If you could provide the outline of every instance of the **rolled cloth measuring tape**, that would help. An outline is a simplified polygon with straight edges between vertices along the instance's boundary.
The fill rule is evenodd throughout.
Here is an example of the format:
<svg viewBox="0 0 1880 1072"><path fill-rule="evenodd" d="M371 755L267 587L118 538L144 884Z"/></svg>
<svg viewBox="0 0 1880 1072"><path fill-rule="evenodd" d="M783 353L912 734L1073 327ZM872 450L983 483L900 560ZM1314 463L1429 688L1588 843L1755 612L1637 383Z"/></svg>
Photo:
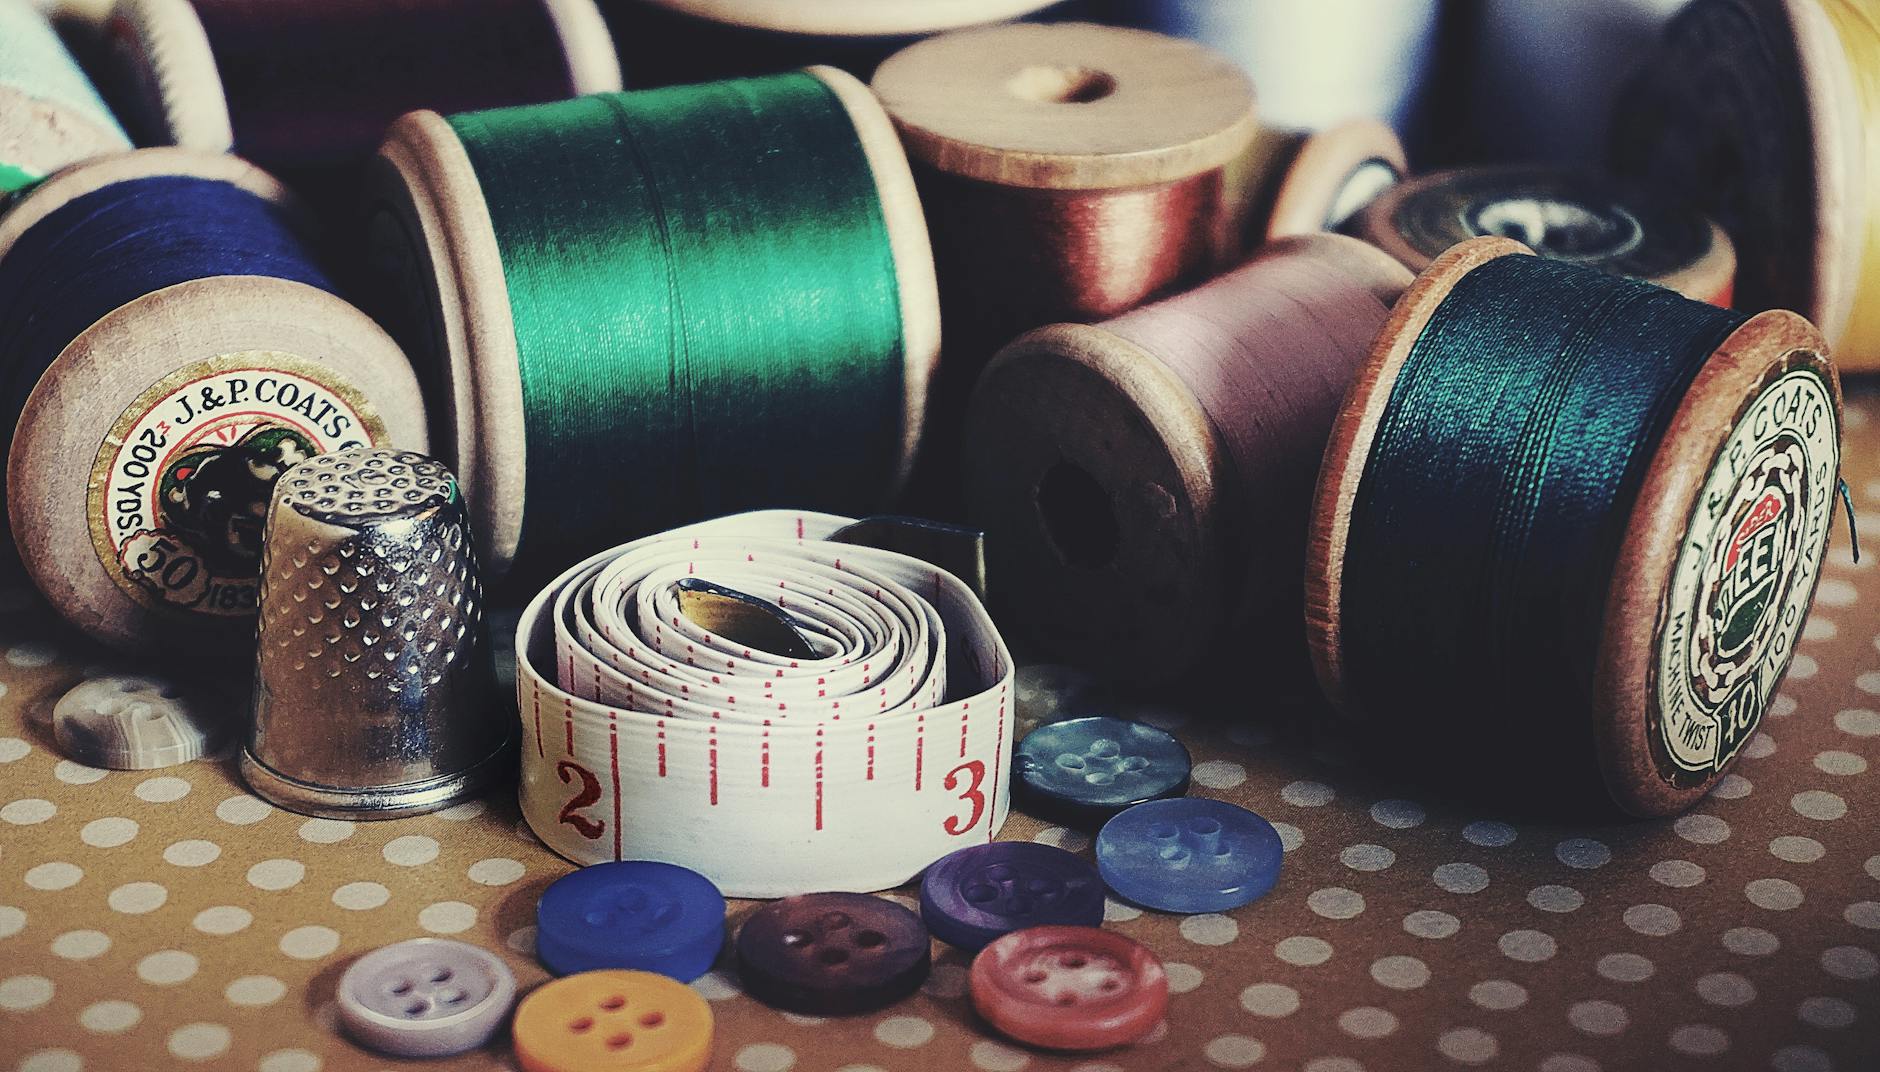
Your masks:
<svg viewBox="0 0 1880 1072"><path fill-rule="evenodd" d="M969 515L984 528L1001 596L1037 642L1113 677L1166 682L1232 645L1301 659L1298 628L1304 533L1316 464L1352 375L1412 274L1383 253L1342 235L1315 235L1279 240L1234 273L1097 326L1055 325L1030 332L1000 352L983 375L968 411L965 463Z"/></svg>
<svg viewBox="0 0 1880 1072"><path fill-rule="evenodd" d="M606 551L568 570L529 603L517 631L517 685L522 729L521 810L544 844L578 863L645 858L679 864L703 873L730 896L775 897L814 891L871 891L899 885L954 848L991 841L1007 817L1012 720L1012 657L973 591L951 574L906 555L827 541L847 518L766 510L690 526ZM683 609L688 583L700 580L767 602L806 647L797 657L758 650L694 620Z"/></svg>
<svg viewBox="0 0 1880 1072"><path fill-rule="evenodd" d="M1442 255L1400 301L1338 418L1322 467L1308 550L1307 617L1318 675L1333 703L1400 759L1537 806L1608 799L1634 815L1667 815L1695 804L1749 742L1788 667L1818 581L1839 481L1840 386L1821 335L1799 315L1779 310L1749 318L1629 280L1534 256L1508 239L1480 238Z"/></svg>
<svg viewBox="0 0 1880 1072"><path fill-rule="evenodd" d="M1694 299L1726 307L1731 304L1736 263L1732 244L1719 226L1678 200L1632 189L1589 172L1521 165L1445 172L1419 177L1387 191L1360 213L1349 232L1389 252L1414 271L1421 271L1452 246L1469 238L1493 235L1519 240L1543 257L1572 262L1668 287Z"/></svg>
<svg viewBox="0 0 1880 1072"><path fill-rule="evenodd" d="M656 90L452 117L419 112L397 123L374 168L370 205L374 258L399 306L390 316L421 366L439 370L438 439L463 481L487 575L498 576L523 554L540 577L615 540L726 512L793 500L833 508L872 508L894 494L918 442L940 323L927 235L906 163L888 120L864 86L839 70L819 68L765 78Z"/></svg>
<svg viewBox="0 0 1880 1072"><path fill-rule="evenodd" d="M221 152L233 150L265 167L289 174L355 166L369 156L395 118L419 108L458 111L553 100L621 88L618 61L594 0L362 0L339 4L305 0L120 0L107 27L141 106L138 119L145 142Z"/></svg>
<svg viewBox="0 0 1880 1072"><path fill-rule="evenodd" d="M100 155L128 150L131 142L43 13L28 0L0 0L0 197L31 185L61 167Z"/></svg>
<svg viewBox="0 0 1880 1072"><path fill-rule="evenodd" d="M1689 198L1723 225L1736 244L1739 262L1736 304L1743 309L1791 308L1810 316L1834 345L1839 366L1848 371L1880 369L1880 207L1871 191L1880 161L1880 38L1871 8L1840 0L1696 0L1669 24L1664 37L1620 99L1614 118L1613 161L1619 173Z"/></svg>
<svg viewBox="0 0 1880 1072"><path fill-rule="evenodd" d="M1414 121L1436 50L1440 9L1439 0L1319 0L1307 6L1288 0L1120 0L1120 15L1131 25L1197 41L1230 57L1252 76L1260 91L1263 122L1284 128L1317 130L1354 116L1379 117L1404 132Z"/></svg>
<svg viewBox="0 0 1880 1072"><path fill-rule="evenodd" d="M33 581L72 623L116 647L205 655L253 652L262 521L278 474L306 456L350 446L389 444L422 451L427 445L424 410L416 379L397 345L367 316L337 297L297 231L291 205L281 184L236 158L153 148L95 161L58 173L0 219L0 400L11 437L5 490L12 532Z"/></svg>

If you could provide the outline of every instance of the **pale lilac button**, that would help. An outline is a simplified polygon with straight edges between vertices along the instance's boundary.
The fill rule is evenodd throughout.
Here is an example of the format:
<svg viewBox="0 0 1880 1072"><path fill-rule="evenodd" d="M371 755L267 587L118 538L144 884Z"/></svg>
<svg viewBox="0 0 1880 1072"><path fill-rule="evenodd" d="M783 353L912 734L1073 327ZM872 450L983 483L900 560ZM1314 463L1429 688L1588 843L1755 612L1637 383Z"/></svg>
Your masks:
<svg viewBox="0 0 1880 1072"><path fill-rule="evenodd" d="M360 958L347 969L339 981L337 999L341 1023L348 1034L370 1049L395 1057L442 1057L481 1047L505 1020L515 997L516 985L512 972L499 958L480 948L452 940L421 937L382 947Z"/></svg>

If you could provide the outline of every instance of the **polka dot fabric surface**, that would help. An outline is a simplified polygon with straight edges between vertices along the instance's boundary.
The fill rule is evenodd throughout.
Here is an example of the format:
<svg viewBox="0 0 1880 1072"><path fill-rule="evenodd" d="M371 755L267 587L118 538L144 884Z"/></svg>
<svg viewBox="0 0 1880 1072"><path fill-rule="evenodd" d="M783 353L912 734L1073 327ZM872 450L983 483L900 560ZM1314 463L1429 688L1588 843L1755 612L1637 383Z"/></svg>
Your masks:
<svg viewBox="0 0 1880 1072"><path fill-rule="evenodd" d="M1392 781L1355 765L1347 748L1292 729L1310 721L1296 705L1262 703L1258 722L1194 700L1119 709L1177 734L1194 753L1193 793L1230 800L1271 818L1288 850L1280 883L1268 897L1230 913L1173 917L1110 901L1105 924L1150 946L1166 963L1171 995L1167 1021L1136 1047L1091 1057L1035 1054L989 1036L969 1009L965 955L936 945L934 971L917 996L881 1012L830 1021L769 1011L743 995L728 956L692 987L711 1003L718 1030L713 1068L741 1071L1271 1069L1324 1072L1486 1068L1542 1072L1703 1069L1866 1072L1880 1066L1880 609L1880 545L1856 567L1840 531L1791 677L1741 764L1698 809L1672 822L1565 826L1463 804L1414 781ZM0 585L0 1069L51 1072L181 1066L287 1072L397 1068L337 1034L333 990L346 965L382 944L430 933L476 943L506 958L525 993L547 978L531 957L535 899L567 867L530 836L506 791L431 817L357 825L282 813L244 792L227 756L156 772L102 772L60 759L45 721L61 691L85 677L132 670L62 632L14 573ZM1851 481L1862 530L1880 544L1880 395L1856 387L1849 408ZM1015 814L1004 834L1090 854L1090 837ZM485 1049L423 1067L479 1070L515 1067L504 1035ZM1040 694L1019 698L1033 718L1092 713ZM913 887L887 894L913 908ZM734 927L754 906L733 903Z"/></svg>

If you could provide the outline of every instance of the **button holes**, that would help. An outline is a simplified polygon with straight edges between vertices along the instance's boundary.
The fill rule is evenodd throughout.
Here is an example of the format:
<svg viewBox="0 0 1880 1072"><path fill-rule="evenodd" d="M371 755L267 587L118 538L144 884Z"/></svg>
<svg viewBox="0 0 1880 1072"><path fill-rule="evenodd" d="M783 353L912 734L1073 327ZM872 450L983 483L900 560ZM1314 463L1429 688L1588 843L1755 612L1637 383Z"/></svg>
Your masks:
<svg viewBox="0 0 1880 1072"><path fill-rule="evenodd" d="M162 712L152 708L146 708L139 712L140 721L149 722L159 722L163 720L165 716Z"/></svg>
<svg viewBox="0 0 1880 1072"><path fill-rule="evenodd" d="M1120 754L1120 747L1114 740L1100 738L1092 742L1087 754L1095 758L1104 759L1114 759Z"/></svg>
<svg viewBox="0 0 1880 1072"><path fill-rule="evenodd" d="M438 999L441 1003L452 1005L459 1004L466 1000L468 996L465 991L457 988L450 988L439 993Z"/></svg>
<svg viewBox="0 0 1880 1072"><path fill-rule="evenodd" d="M851 922L851 918L845 913L837 911L823 914L817 921L820 926L826 930L834 930L847 927Z"/></svg>
<svg viewBox="0 0 1880 1072"><path fill-rule="evenodd" d="M1179 836L1179 832L1172 824L1159 823L1151 825L1148 832L1150 836L1159 839L1171 839Z"/></svg>
<svg viewBox="0 0 1880 1072"><path fill-rule="evenodd" d="M996 887L985 884L973 884L966 887L961 891L966 900L975 904L983 904L995 900L999 895L999 891Z"/></svg>
<svg viewBox="0 0 1880 1072"><path fill-rule="evenodd" d="M1048 977L1046 972L1036 969L1032 969L1024 973L1021 978L1025 982L1029 984L1036 984L1043 983Z"/></svg>
<svg viewBox="0 0 1880 1072"><path fill-rule="evenodd" d="M405 1008L406 1015L414 1017L421 1016L430 1010L431 1006L429 1002L423 999L417 999L407 1004Z"/></svg>
<svg viewBox="0 0 1880 1072"><path fill-rule="evenodd" d="M453 976L453 970L447 967L437 967L432 970L429 975L429 980L434 983L441 983L448 982Z"/></svg>
<svg viewBox="0 0 1880 1072"><path fill-rule="evenodd" d="M982 875L985 880L996 883L1001 883L1010 881L1017 877L1016 873L1011 866L1004 864L994 864L984 869Z"/></svg>
<svg viewBox="0 0 1880 1072"><path fill-rule="evenodd" d="M810 934L801 930L793 930L784 933L781 937L782 944L789 947L796 947L809 944L814 940Z"/></svg>
<svg viewBox="0 0 1880 1072"><path fill-rule="evenodd" d="M1112 772L1092 771L1084 774L1084 780L1089 784L1097 786L1106 786L1114 783L1116 777Z"/></svg>
<svg viewBox="0 0 1880 1072"><path fill-rule="evenodd" d="M1121 981L1114 977L1107 977L1099 983L1099 989L1104 992L1108 993L1112 993L1121 989L1123 985Z"/></svg>
<svg viewBox="0 0 1880 1072"><path fill-rule="evenodd" d="M860 948L871 949L885 944L887 940L885 935L873 930L862 930L856 934L854 941Z"/></svg>
<svg viewBox="0 0 1880 1072"><path fill-rule="evenodd" d="M1217 857L1227 857L1233 855L1233 850L1231 845L1224 841L1215 845L1212 850L1213 855Z"/></svg>
<svg viewBox="0 0 1880 1072"><path fill-rule="evenodd" d="M141 687L139 683L127 680L120 683L119 690L126 694L138 692Z"/></svg>
<svg viewBox="0 0 1880 1072"><path fill-rule="evenodd" d="M610 1037L606 1040L606 1045L609 1049L616 1050L624 1049L632 1044L634 1038L629 1034L624 1032Z"/></svg>
<svg viewBox="0 0 1880 1072"><path fill-rule="evenodd" d="M1086 765L1082 757L1071 754L1064 754L1057 757L1056 763L1061 768L1073 771L1082 771Z"/></svg>
<svg viewBox="0 0 1880 1072"><path fill-rule="evenodd" d="M1072 1006L1078 1003L1078 999L1076 994L1068 992L1064 992L1057 996L1054 1003L1059 1006Z"/></svg>
<svg viewBox="0 0 1880 1072"><path fill-rule="evenodd" d="M1174 863L1184 863L1190 858L1191 854L1189 850L1177 845L1170 845L1161 849L1158 854L1162 860Z"/></svg>
<svg viewBox="0 0 1880 1072"><path fill-rule="evenodd" d="M1146 758L1139 756L1131 756L1122 760L1121 767L1126 772L1136 772L1144 770L1149 766L1149 762Z"/></svg>
<svg viewBox="0 0 1880 1072"><path fill-rule="evenodd" d="M846 950L833 947L827 947L817 952L816 959L822 964L832 966L838 965L847 961L850 955Z"/></svg>
<svg viewBox="0 0 1880 1072"><path fill-rule="evenodd" d="M657 1011L652 1011L642 1015L638 1021L641 1026L647 1028L656 1028L662 1026L665 1021L664 1013Z"/></svg>
<svg viewBox="0 0 1880 1072"><path fill-rule="evenodd" d="M1062 962L1065 967L1072 969L1079 969L1084 967L1089 963L1087 958L1080 954L1073 953L1062 958Z"/></svg>
<svg viewBox="0 0 1880 1072"><path fill-rule="evenodd" d="M410 980L400 980L389 988L392 995L402 996L409 993L414 989L415 984Z"/></svg>
<svg viewBox="0 0 1880 1072"><path fill-rule="evenodd" d="M586 1033L594 1027L595 1022L593 1018L584 1016L573 1021L569 1024L569 1031L576 1034Z"/></svg>
<svg viewBox="0 0 1880 1072"><path fill-rule="evenodd" d="M599 1004L600 1008L605 1011L616 1011L624 1007L627 1003L627 999L621 995L610 995L602 1000Z"/></svg>
<svg viewBox="0 0 1880 1072"><path fill-rule="evenodd" d="M1211 835L1221 833L1222 827L1219 821L1208 817L1197 817L1189 821L1188 826L1190 831L1198 835Z"/></svg>
<svg viewBox="0 0 1880 1072"><path fill-rule="evenodd" d="M1060 893L1063 889L1062 884L1052 878L1039 877L1028 880L1025 885L1026 891L1035 895L1050 895Z"/></svg>

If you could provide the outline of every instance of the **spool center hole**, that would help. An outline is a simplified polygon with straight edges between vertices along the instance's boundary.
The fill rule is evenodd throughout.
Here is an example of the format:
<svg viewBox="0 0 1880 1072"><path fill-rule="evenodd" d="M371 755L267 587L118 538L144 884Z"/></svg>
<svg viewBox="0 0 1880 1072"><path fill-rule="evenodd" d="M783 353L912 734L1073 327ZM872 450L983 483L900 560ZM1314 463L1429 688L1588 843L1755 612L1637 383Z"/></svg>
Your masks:
<svg viewBox="0 0 1880 1072"><path fill-rule="evenodd" d="M1597 207L1583 203L1540 197L1495 200L1476 207L1472 214L1473 229L1479 234L1500 236L1522 242L1541 254L1559 259L1587 259L1619 256L1636 247L1642 237L1642 227L1630 213L1615 205Z"/></svg>
<svg viewBox="0 0 1880 1072"><path fill-rule="evenodd" d="M1047 536L1067 565L1095 570L1109 563L1118 551L1119 529L1107 491L1084 469L1068 461L1058 461L1045 473L1036 490L1036 505Z"/></svg>
<svg viewBox="0 0 1880 1072"><path fill-rule="evenodd" d="M1110 74L1090 68L1047 65L1034 65L1023 68L1007 82L1008 92L1021 99L1042 103L1089 103L1106 97L1116 91L1116 81Z"/></svg>

